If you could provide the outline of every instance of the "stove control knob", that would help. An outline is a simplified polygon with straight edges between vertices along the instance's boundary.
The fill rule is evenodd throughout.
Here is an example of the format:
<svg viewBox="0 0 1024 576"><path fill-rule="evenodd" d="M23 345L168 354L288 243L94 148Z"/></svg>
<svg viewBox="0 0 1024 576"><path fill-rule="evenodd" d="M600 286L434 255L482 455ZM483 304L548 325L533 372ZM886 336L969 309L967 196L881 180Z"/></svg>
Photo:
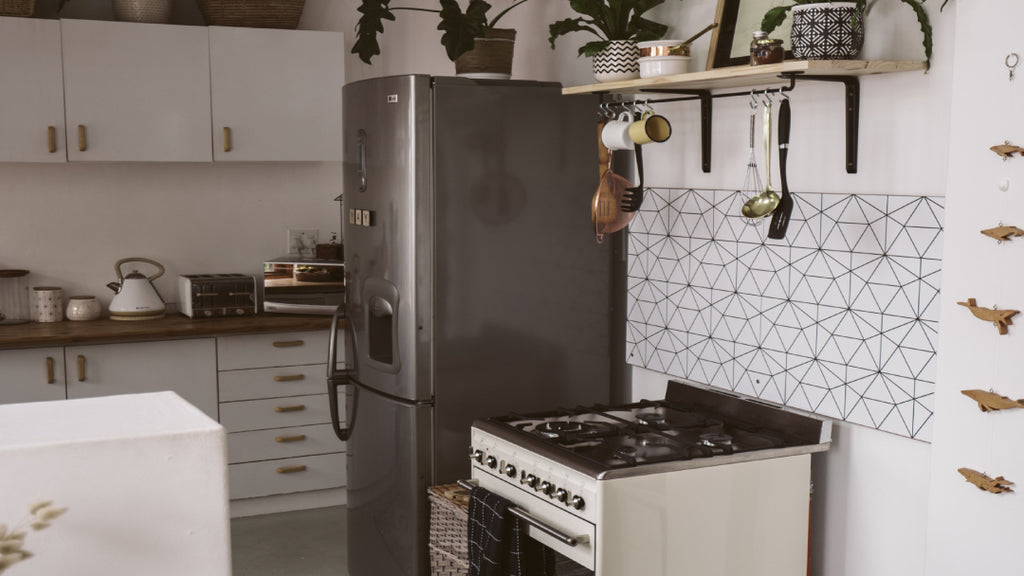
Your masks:
<svg viewBox="0 0 1024 576"><path fill-rule="evenodd" d="M525 484L531 488L536 489L538 484L538 478L532 474L528 474L525 479Z"/></svg>
<svg viewBox="0 0 1024 576"><path fill-rule="evenodd" d="M510 478L515 478L517 471L514 465L510 464L507 464L504 469L505 474Z"/></svg>
<svg viewBox="0 0 1024 576"><path fill-rule="evenodd" d="M559 502L566 503L568 499L568 492L563 488L558 488L555 492L555 497Z"/></svg>
<svg viewBox="0 0 1024 576"><path fill-rule="evenodd" d="M483 452L480 450L475 450L470 453L470 458L478 463L482 464L483 460Z"/></svg>
<svg viewBox="0 0 1024 576"><path fill-rule="evenodd" d="M493 456L489 456L486 461L486 465L490 468L494 469L497 468L497 461L495 457Z"/></svg>
<svg viewBox="0 0 1024 576"><path fill-rule="evenodd" d="M574 509L579 510L583 509L585 505L584 499L577 495L572 498L570 504Z"/></svg>
<svg viewBox="0 0 1024 576"><path fill-rule="evenodd" d="M540 491L544 494L550 496L553 492L556 486L547 481L543 481L540 486Z"/></svg>

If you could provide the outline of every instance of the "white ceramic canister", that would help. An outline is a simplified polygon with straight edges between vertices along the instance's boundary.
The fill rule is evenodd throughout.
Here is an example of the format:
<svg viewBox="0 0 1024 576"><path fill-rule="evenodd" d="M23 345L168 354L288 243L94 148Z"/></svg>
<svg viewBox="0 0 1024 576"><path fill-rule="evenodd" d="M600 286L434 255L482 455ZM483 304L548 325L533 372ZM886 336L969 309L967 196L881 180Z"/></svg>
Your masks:
<svg viewBox="0 0 1024 576"><path fill-rule="evenodd" d="M31 291L33 314L36 321L44 323L51 322L61 322L64 318L64 314L63 295L62 288L51 286L34 286Z"/></svg>
<svg viewBox="0 0 1024 576"><path fill-rule="evenodd" d="M77 321L89 321L99 319L101 315L101 305L94 296L88 295L70 296L66 311L66 316L68 320Z"/></svg>

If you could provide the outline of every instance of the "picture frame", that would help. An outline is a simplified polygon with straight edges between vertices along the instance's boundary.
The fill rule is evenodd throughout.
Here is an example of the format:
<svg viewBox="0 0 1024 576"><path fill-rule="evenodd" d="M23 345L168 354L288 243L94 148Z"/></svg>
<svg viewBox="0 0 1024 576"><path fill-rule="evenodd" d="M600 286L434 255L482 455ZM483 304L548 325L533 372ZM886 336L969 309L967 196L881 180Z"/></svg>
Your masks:
<svg viewBox="0 0 1024 576"><path fill-rule="evenodd" d="M715 19L720 25L714 29L710 43L706 69L711 69L750 64L750 44L754 30L759 30L762 18L770 8L791 3L786 0L718 0L718 4ZM782 39L786 59L793 58L790 42L791 18L787 17L783 24L772 33L772 37Z"/></svg>

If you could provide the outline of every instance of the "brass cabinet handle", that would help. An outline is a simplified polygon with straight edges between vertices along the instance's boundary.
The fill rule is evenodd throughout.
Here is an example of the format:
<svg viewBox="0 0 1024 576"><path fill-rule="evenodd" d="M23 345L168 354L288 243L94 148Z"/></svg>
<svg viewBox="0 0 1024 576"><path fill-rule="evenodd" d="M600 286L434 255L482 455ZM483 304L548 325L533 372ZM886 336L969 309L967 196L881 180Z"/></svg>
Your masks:
<svg viewBox="0 0 1024 576"><path fill-rule="evenodd" d="M77 361L78 381L83 383L86 379L86 358L82 355L77 355Z"/></svg>
<svg viewBox="0 0 1024 576"><path fill-rule="evenodd" d="M53 358L48 356L46 359L46 378L48 384L52 384L56 383L54 371L55 366L55 362Z"/></svg>
<svg viewBox="0 0 1024 576"><path fill-rule="evenodd" d="M236 296L251 296L253 292L229 292L228 295L233 297Z"/></svg>
<svg viewBox="0 0 1024 576"><path fill-rule="evenodd" d="M305 440L308 437L304 434L298 434L300 435L288 436L279 436L275 438L275 442L282 443L287 443L301 441Z"/></svg>
<svg viewBox="0 0 1024 576"><path fill-rule="evenodd" d="M282 467L278 467L275 471L280 474L285 474L301 472L305 471L307 469L305 465L297 465L299 466Z"/></svg>
<svg viewBox="0 0 1024 576"><path fill-rule="evenodd" d="M223 129L224 148L224 152L232 152L232 132L230 127L225 126Z"/></svg>
<svg viewBox="0 0 1024 576"><path fill-rule="evenodd" d="M49 153L54 153L57 151L56 136L56 128L53 126L48 126L47 132L48 134L48 149Z"/></svg>
<svg viewBox="0 0 1024 576"><path fill-rule="evenodd" d="M274 381L278 382L299 381L304 380L305 376L304 374L296 374L294 375L282 375L274 376Z"/></svg>
<svg viewBox="0 0 1024 576"><path fill-rule="evenodd" d="M278 406L274 408L274 412L281 413L303 411L306 409L306 405L296 405L292 406Z"/></svg>
<svg viewBox="0 0 1024 576"><path fill-rule="evenodd" d="M293 341L277 341L273 342L273 346L278 348L291 347L295 347L304 345L304 340L295 340Z"/></svg>
<svg viewBox="0 0 1024 576"><path fill-rule="evenodd" d="M83 152L87 150L87 146L86 129L85 125L78 124L77 128L78 132L78 145L79 151Z"/></svg>

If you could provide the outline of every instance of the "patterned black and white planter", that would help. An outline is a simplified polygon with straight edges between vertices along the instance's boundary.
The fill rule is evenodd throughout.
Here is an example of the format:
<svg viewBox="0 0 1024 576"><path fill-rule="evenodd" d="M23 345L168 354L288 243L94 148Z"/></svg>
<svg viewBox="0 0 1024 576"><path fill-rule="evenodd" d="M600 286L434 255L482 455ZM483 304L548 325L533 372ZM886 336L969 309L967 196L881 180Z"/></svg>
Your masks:
<svg viewBox="0 0 1024 576"><path fill-rule="evenodd" d="M640 78L639 63L639 49L636 43L630 40L614 40L603 50L593 57L593 67L595 78L600 82L609 82L636 79Z"/></svg>
<svg viewBox="0 0 1024 576"><path fill-rule="evenodd" d="M853 2L828 3L799 5L792 8L792 22L791 43L794 57L798 59L811 60L826 60L853 59L858 56L863 45L864 35L863 14L859 14Z"/></svg>

